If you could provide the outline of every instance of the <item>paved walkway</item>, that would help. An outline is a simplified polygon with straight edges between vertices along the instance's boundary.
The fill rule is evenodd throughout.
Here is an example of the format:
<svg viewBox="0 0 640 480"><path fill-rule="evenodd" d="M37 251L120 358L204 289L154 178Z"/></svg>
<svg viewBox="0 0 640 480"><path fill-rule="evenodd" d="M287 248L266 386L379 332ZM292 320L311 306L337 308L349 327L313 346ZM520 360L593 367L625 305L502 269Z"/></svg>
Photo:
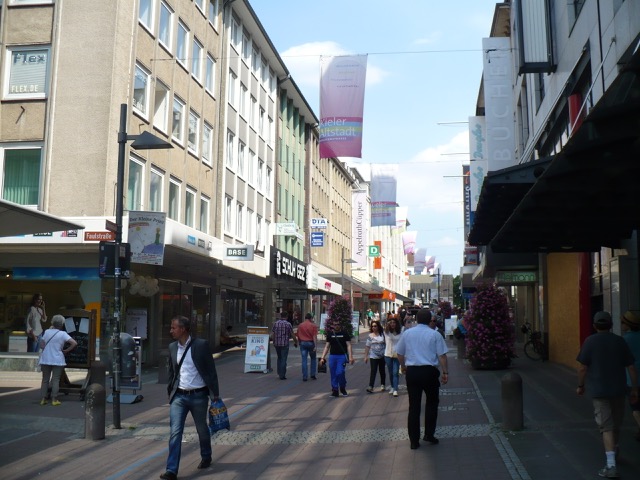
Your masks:
<svg viewBox="0 0 640 480"><path fill-rule="evenodd" d="M254 479L362 479L373 480L408 479L509 480L594 479L605 461L600 439L593 418L589 400L575 396L575 372L560 366L517 358L509 372L516 372L523 378L525 430L516 433L501 430L501 381L506 371L473 371L465 361L457 358L455 345L450 344L450 381L441 391L437 436L442 441L435 447L423 443L419 450L411 450L406 432L407 398L402 378L399 398L383 393L367 394L369 367L363 363L364 341L354 346L357 363L347 369L349 397L330 398L329 375L320 373L318 381L301 382L299 349L290 348L288 380L279 380L276 374L243 373L244 350L226 351L216 361L221 384L221 393L231 413L232 430L214 435L214 462L208 470L196 470L199 459L196 431L188 418L179 478ZM142 403L121 405L122 429L112 429L112 405L108 403L106 440L94 441L84 439L84 403L74 393L63 398L61 407L39 406L38 375L30 372L0 372L0 478L13 480L52 479L155 479L163 472L167 453L168 423L166 385L157 384L157 370L146 371L143 377ZM627 415L621 446L619 470L623 478L640 479L640 443L632 438L635 431L632 419ZM72 381L84 375L70 373Z"/></svg>

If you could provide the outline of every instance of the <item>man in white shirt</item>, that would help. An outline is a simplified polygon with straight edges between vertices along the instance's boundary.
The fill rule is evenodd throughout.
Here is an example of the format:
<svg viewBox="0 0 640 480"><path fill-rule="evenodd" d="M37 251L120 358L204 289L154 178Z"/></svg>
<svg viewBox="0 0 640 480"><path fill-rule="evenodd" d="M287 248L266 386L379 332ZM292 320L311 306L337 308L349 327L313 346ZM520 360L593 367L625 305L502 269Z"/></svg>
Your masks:
<svg viewBox="0 0 640 480"><path fill-rule="evenodd" d="M448 380L447 354L448 350L443 338L439 333L428 326L431 320L431 312L427 309L422 309L417 312L417 325L404 331L396 347L401 370L405 374L409 399L408 426L408 433L412 450L419 448L421 404L422 392L426 393L425 410L425 433L423 439L433 445L438 444L439 440L434 436L436 427L439 401L440 373L438 365L442 368L442 384L446 384Z"/></svg>

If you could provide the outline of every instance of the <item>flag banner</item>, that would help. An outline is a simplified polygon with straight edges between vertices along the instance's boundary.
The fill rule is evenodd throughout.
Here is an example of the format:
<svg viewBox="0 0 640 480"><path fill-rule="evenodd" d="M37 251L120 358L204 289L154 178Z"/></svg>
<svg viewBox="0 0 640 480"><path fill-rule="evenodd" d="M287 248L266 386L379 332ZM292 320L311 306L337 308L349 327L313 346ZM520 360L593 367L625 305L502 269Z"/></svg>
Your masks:
<svg viewBox="0 0 640 480"><path fill-rule="evenodd" d="M435 256L430 256L426 258L425 263L425 267L427 270L431 270L435 268Z"/></svg>
<svg viewBox="0 0 640 480"><path fill-rule="evenodd" d="M349 56L321 57L320 102L319 147L321 158L330 158L343 156L361 158L364 99L367 59L366 55Z"/></svg>
<svg viewBox="0 0 640 480"><path fill-rule="evenodd" d="M396 225L391 228L391 234L394 235L402 234L406 232L406 228L408 221L408 207L396 207Z"/></svg>
<svg viewBox="0 0 640 480"><path fill-rule="evenodd" d="M416 240L417 236L417 231L407 231L402 233L402 237L404 252L406 254L411 254L415 253Z"/></svg>
<svg viewBox="0 0 640 480"><path fill-rule="evenodd" d="M373 164L371 167L371 226L396 226L396 211L397 203L396 199L397 181L397 165L381 164Z"/></svg>
<svg viewBox="0 0 640 480"><path fill-rule="evenodd" d="M377 269L382 269L382 241L376 241L378 240L374 241L374 245L378 247L379 256L375 257L374 258L374 270Z"/></svg>
<svg viewBox="0 0 640 480"><path fill-rule="evenodd" d="M414 272L420 275L425 268L426 264L426 248L418 248L415 253L414 264Z"/></svg>
<svg viewBox="0 0 640 480"><path fill-rule="evenodd" d="M369 216L370 216L367 192L363 190L356 190L352 192L352 241L351 256L355 263L352 267L366 267L368 263L368 236Z"/></svg>
<svg viewBox="0 0 640 480"><path fill-rule="evenodd" d="M166 218L166 212L129 211L128 234L128 240L131 250L131 263L136 263L156 265L163 265L164 247L164 241Z"/></svg>

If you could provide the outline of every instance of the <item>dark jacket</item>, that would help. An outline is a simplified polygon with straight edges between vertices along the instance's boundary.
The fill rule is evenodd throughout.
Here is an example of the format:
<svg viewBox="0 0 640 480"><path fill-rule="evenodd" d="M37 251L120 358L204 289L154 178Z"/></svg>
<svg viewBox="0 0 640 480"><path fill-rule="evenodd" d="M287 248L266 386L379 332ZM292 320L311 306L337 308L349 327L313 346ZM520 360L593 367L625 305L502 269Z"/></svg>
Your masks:
<svg viewBox="0 0 640 480"><path fill-rule="evenodd" d="M190 352L195 366L209 390L209 394L210 398L219 397L219 387L216 369L213 357L211 353L208 340L192 338ZM169 368L168 389L169 401L171 402L179 385L179 371L178 364L180 359L177 358L178 346L178 342L176 341L169 345L169 351L170 357Z"/></svg>

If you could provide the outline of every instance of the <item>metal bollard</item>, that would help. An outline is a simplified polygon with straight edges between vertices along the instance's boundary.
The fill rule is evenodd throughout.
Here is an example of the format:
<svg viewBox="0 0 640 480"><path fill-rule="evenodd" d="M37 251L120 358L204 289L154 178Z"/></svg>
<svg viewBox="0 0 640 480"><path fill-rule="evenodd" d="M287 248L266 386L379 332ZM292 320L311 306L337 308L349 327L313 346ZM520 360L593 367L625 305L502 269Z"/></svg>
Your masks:
<svg viewBox="0 0 640 480"><path fill-rule="evenodd" d="M93 383L86 389L85 410L85 439L100 440L105 438L105 430L106 392L105 387L99 384Z"/></svg>
<svg viewBox="0 0 640 480"><path fill-rule="evenodd" d="M513 372L503 375L501 383L502 415L502 425L504 430L523 430L523 400L522 379L520 375Z"/></svg>
<svg viewBox="0 0 640 480"><path fill-rule="evenodd" d="M92 362L90 369L90 379L92 384L97 384L101 385L106 388L107 387L106 382L106 373L107 367L106 363L100 361Z"/></svg>
<svg viewBox="0 0 640 480"><path fill-rule="evenodd" d="M457 345L457 358L460 359L465 359L466 357L466 342L465 337L460 337L462 338L456 339Z"/></svg>

